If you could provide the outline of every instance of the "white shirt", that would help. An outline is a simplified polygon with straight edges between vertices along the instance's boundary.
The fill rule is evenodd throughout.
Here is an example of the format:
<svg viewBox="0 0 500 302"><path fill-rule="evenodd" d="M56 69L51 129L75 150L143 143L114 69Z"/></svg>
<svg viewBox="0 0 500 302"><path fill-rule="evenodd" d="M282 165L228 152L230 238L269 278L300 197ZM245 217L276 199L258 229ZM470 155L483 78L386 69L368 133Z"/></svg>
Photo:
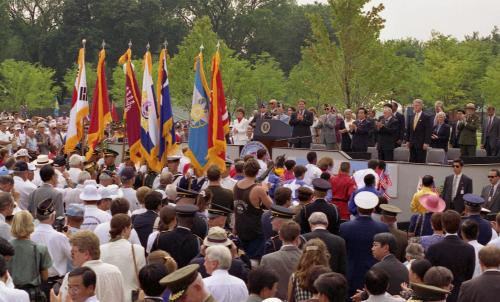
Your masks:
<svg viewBox="0 0 500 302"><path fill-rule="evenodd" d="M369 298L366 300L364 301L375 302L402 302L406 301L406 300L400 297L394 297L389 294L390 293L385 292L384 294L378 295L369 295Z"/></svg>
<svg viewBox="0 0 500 302"><path fill-rule="evenodd" d="M307 170L306 170L304 178L304 182L309 185L312 185L312 180L318 178L320 178L322 173L321 169L320 169L315 165L310 163L305 166Z"/></svg>
<svg viewBox="0 0 500 302"><path fill-rule="evenodd" d="M488 245L494 245L498 247L500 250L500 237L498 237L494 239L489 242Z"/></svg>
<svg viewBox="0 0 500 302"><path fill-rule="evenodd" d="M477 242L477 240L473 240L468 242L468 244L472 245L474 247L475 251L475 259L476 257L475 267L474 271L473 278L480 275L481 273L481 269L480 267L478 254L480 249L484 246Z"/></svg>
<svg viewBox="0 0 500 302"><path fill-rule="evenodd" d="M100 260L90 260L82 264L82 265L90 268L96 273L96 288L95 293L98 300L103 302L112 301L122 301L129 302L131 298L131 295L125 296L125 293L122 273L120 271L116 266L106 263ZM66 274L61 285L60 290L62 294L62 301L65 302L68 291L68 274Z"/></svg>
<svg viewBox="0 0 500 302"><path fill-rule="evenodd" d="M126 301L130 301L131 291L140 288L140 286L136 277L141 268L145 266L146 262L144 249L141 245L131 244L127 239L119 239L119 240L107 243L100 246L101 255L100 259L105 263L111 264L117 267L121 271L124 281L123 285L125 290L125 295ZM135 268L134 265L134 261L132 251L132 245L135 253Z"/></svg>
<svg viewBox="0 0 500 302"><path fill-rule="evenodd" d="M70 204L83 204L83 202L80 198L79 196L83 189L84 185L80 184L79 184L74 188L66 188L63 192L63 200L67 207Z"/></svg>
<svg viewBox="0 0 500 302"><path fill-rule="evenodd" d="M13 239L11 232L11 227L5 220L5 216L2 215L4 214L0 214L0 237L5 239L5 240L9 241Z"/></svg>
<svg viewBox="0 0 500 302"><path fill-rule="evenodd" d="M28 293L23 290L16 289L7 287L5 283L2 281L0 281L0 302L28 302L30 301Z"/></svg>
<svg viewBox="0 0 500 302"><path fill-rule="evenodd" d="M101 246L102 245L108 243L110 240L110 233L109 235L110 228L110 221L99 224L94 230L95 235L96 234L100 241ZM140 241L136 231L132 228L129 239L129 242L140 245Z"/></svg>
<svg viewBox="0 0 500 302"><path fill-rule="evenodd" d="M136 191L132 188L121 188L121 189L123 193L123 197L129 202L130 206L130 211L133 211L139 208L140 207L139 204L138 200L136 196Z"/></svg>
<svg viewBox="0 0 500 302"><path fill-rule="evenodd" d="M76 184L77 182L78 184L78 178L80 174L83 171L79 168L76 168L73 167L69 168L68 173L72 182Z"/></svg>
<svg viewBox="0 0 500 302"><path fill-rule="evenodd" d="M62 173L62 172L57 169L55 169L55 173L56 173L58 177L57 180L57 188L62 188L62 189L68 186L67 182ZM75 183L77 182L72 182Z"/></svg>
<svg viewBox="0 0 500 302"><path fill-rule="evenodd" d="M84 220L81 226L82 231L83 230L89 230L93 231L97 226L98 225L105 222L109 222L111 219L111 215L108 213L99 209L96 205L85 205Z"/></svg>
<svg viewBox="0 0 500 302"><path fill-rule="evenodd" d="M88 298L83 302L98 302L100 301L96 298L98 297L94 295L94 296Z"/></svg>
<svg viewBox="0 0 500 302"><path fill-rule="evenodd" d="M266 163L263 160L257 159L258 164L259 162L260 168L258 172L257 177L259 177L266 171L268 167Z"/></svg>
<svg viewBox="0 0 500 302"><path fill-rule="evenodd" d="M227 270L222 270L218 269L213 272L211 276L203 279L205 287L209 293L213 296L216 301L221 302L235 302L246 301L248 297L248 291L244 281L240 279L229 274Z"/></svg>
<svg viewBox="0 0 500 302"><path fill-rule="evenodd" d="M64 276L67 271L68 265L71 261L71 248L68 237L63 234L56 231L51 225L41 223L35 227L35 231L31 236L31 240L39 244L47 246L50 256L51 256L53 265L48 270L49 277L60 276Z"/></svg>
<svg viewBox="0 0 500 302"><path fill-rule="evenodd" d="M141 208L134 210L131 214L131 216L142 214L148 211L147 209L141 207Z"/></svg>
<svg viewBox="0 0 500 302"><path fill-rule="evenodd" d="M235 185L237 181L229 176L224 178L220 180L221 187L222 187L229 190L233 191ZM207 181L206 183L208 183Z"/></svg>
<svg viewBox="0 0 500 302"><path fill-rule="evenodd" d="M9 131L4 132L0 131L0 141L9 141L12 137L12 136ZM2 145L2 147L4 147L8 149L10 154L12 146L12 144L8 144L6 145Z"/></svg>
<svg viewBox="0 0 500 302"><path fill-rule="evenodd" d="M248 141L247 131L249 124L249 120L245 119L247 118L242 118L240 122L236 118L233 122L233 133L232 131L233 143L235 145L245 145Z"/></svg>
<svg viewBox="0 0 500 302"><path fill-rule="evenodd" d="M159 233L159 231L157 230L155 231L153 231L148 237L146 249L146 252L149 254L151 251L153 245Z"/></svg>
<svg viewBox="0 0 500 302"><path fill-rule="evenodd" d="M28 196L37 188L34 184L29 181L24 181L21 177L17 176L13 177L14 181L14 185L15 191L19 193L19 199L18 203L19 207L23 210L27 210L29 201Z"/></svg>
<svg viewBox="0 0 500 302"><path fill-rule="evenodd" d="M454 199L455 198L457 194L462 194L459 192L457 192L459 184L460 184L461 176L462 178L462 173L458 174L454 174L454 176L452 180L452 199Z"/></svg>
<svg viewBox="0 0 500 302"><path fill-rule="evenodd" d="M366 175L370 174L374 175L375 179L375 188L379 187L378 186L379 180L379 176L373 169L369 168L365 169L364 169L356 171L353 175L353 179L355 180L357 187L357 189L361 189L361 188L365 187L364 178Z"/></svg>

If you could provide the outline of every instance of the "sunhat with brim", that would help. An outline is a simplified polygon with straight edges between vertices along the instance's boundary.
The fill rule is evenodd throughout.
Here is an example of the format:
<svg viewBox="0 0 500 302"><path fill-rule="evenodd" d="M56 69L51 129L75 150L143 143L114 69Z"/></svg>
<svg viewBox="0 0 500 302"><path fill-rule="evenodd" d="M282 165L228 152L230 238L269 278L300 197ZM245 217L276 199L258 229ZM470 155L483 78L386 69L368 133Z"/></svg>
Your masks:
<svg viewBox="0 0 500 302"><path fill-rule="evenodd" d="M85 185L85 186L79 196L80 199L84 201L98 201L102 199L102 197L98 190L98 189L95 185L89 184L91 185Z"/></svg>
<svg viewBox="0 0 500 302"><path fill-rule="evenodd" d="M43 166L48 164L52 164L53 162L54 161L50 159L49 160L48 155L40 154L42 155L38 155L36 160L31 163L33 163L37 166Z"/></svg>
<svg viewBox="0 0 500 302"><path fill-rule="evenodd" d="M378 196L371 192L365 191L356 194L354 198L354 202L357 207L368 210L375 208L378 204L379 201Z"/></svg>
<svg viewBox="0 0 500 302"><path fill-rule="evenodd" d="M27 149L19 149L14 155L15 158L22 157L26 157L31 158L31 156L29 154Z"/></svg>
<svg viewBox="0 0 500 302"><path fill-rule="evenodd" d="M228 239L226 231L223 228L219 227L213 227L209 229L207 237L204 239L203 244L206 246L222 245L225 246L231 245L232 241Z"/></svg>
<svg viewBox="0 0 500 302"><path fill-rule="evenodd" d="M446 205L443 199L441 199L438 195L434 194L428 194L421 196L419 199L420 204L428 211L431 212L443 212L446 207Z"/></svg>

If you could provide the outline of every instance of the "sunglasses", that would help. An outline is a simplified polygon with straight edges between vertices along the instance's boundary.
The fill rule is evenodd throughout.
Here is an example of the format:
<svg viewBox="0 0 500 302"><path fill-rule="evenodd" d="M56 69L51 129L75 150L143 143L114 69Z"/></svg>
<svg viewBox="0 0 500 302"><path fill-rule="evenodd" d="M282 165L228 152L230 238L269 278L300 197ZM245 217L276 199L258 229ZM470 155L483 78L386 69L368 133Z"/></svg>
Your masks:
<svg viewBox="0 0 500 302"><path fill-rule="evenodd" d="M491 179L492 178L498 177L496 176L486 176Z"/></svg>
<svg viewBox="0 0 500 302"><path fill-rule="evenodd" d="M462 166L458 165L455 165L452 167L456 168L460 168Z"/></svg>

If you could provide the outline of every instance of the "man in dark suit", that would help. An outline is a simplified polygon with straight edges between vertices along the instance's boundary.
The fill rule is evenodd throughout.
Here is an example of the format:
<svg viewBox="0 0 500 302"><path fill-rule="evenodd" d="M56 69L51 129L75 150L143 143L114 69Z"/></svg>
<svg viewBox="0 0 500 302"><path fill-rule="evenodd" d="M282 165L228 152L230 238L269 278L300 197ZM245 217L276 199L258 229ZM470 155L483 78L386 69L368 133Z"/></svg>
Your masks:
<svg viewBox="0 0 500 302"><path fill-rule="evenodd" d="M371 134L374 130L374 124L371 120L367 119L367 110L362 107L358 109L356 117L357 117L357 120L353 122L350 126L350 131L352 135L352 152L367 152L367 150Z"/></svg>
<svg viewBox="0 0 500 302"><path fill-rule="evenodd" d="M419 99L415 99L413 102L413 106L414 114L408 118L407 125L407 135L408 145L410 152L410 162L420 163L424 163L426 159L426 153L431 141L432 125L432 121L429 115L422 111L423 107L423 101Z"/></svg>
<svg viewBox="0 0 500 302"><path fill-rule="evenodd" d="M464 110L460 109L456 110L455 119L456 120L452 125L451 133L450 142L453 148L459 148L459 140L461 132L458 127L460 123L464 122L465 112Z"/></svg>
<svg viewBox="0 0 500 302"><path fill-rule="evenodd" d="M481 217L480 212L481 212L481 208L484 202L483 198L477 195L471 194L465 194L463 198L465 206L465 214L462 218L463 221L470 219L474 221L478 224L479 232L477 240L481 245L485 245L489 243L492 238L493 232L490 222L485 219Z"/></svg>
<svg viewBox="0 0 500 302"><path fill-rule="evenodd" d="M457 233L459 229L461 219L459 214L455 211L451 210L447 210L442 217L442 225L446 235L444 239L430 246L427 251L426 256L433 266L443 266L449 269L453 274L453 283L454 287L450 295L447 299L448 302L453 302L457 301L458 295L462 282L471 279L473 275L475 266L475 250L473 246L464 242L458 237Z"/></svg>
<svg viewBox="0 0 500 302"><path fill-rule="evenodd" d="M149 235L153 232L153 228L155 221L158 216L159 211L162 203L162 195L160 192L152 191L146 195L144 199L146 211L144 213L132 216L132 224L137 233L142 246L146 248Z"/></svg>
<svg viewBox="0 0 500 302"><path fill-rule="evenodd" d="M399 261L394 254L397 250L396 238L390 233L379 233L374 236L372 250L373 257L379 261L372 268L384 270L389 277L389 285L387 289L387 292L392 295L397 295L401 290L401 286L402 282L409 283L409 276L407 267Z"/></svg>
<svg viewBox="0 0 500 302"><path fill-rule="evenodd" d="M489 245L482 248L479 252L479 262L483 273L481 275L463 283L462 284L458 298L458 302L469 302L473 301L488 302L495 302L499 300L500 292L500 272L499 268L500 264L500 249L499 249L493 245Z"/></svg>
<svg viewBox="0 0 500 302"><path fill-rule="evenodd" d="M390 204L380 204L381 214L381 222L385 223L388 227L390 232L396 239L397 250L393 253L399 261L406 261L406 248L408 244L408 236L407 232L398 229L396 224L397 222L396 216L402 211L398 207Z"/></svg>
<svg viewBox="0 0 500 302"><path fill-rule="evenodd" d="M250 123L250 125L254 128L255 128L258 121L261 120L272 119L272 115L267 109L266 105L263 102L259 107L259 112L254 115Z"/></svg>
<svg viewBox="0 0 500 302"><path fill-rule="evenodd" d="M280 250L263 256L261 261L260 266L273 270L279 274L278 289L276 295L279 299L286 300L287 298L288 285L290 277L295 270L299 262L302 253L298 246L299 245L300 227L295 221L286 221L281 227L278 234L284 243Z"/></svg>
<svg viewBox="0 0 500 302"><path fill-rule="evenodd" d="M341 237L328 232L327 228L328 226L328 220L325 214L321 212L312 213L308 220L310 227L312 231L303 235L304 238L308 241L312 239L317 238L321 239L325 244L330 254L330 268L335 272L345 275L346 271L347 259L345 241Z"/></svg>
<svg viewBox="0 0 500 302"><path fill-rule="evenodd" d="M393 116L392 109L390 104L385 104L383 110L383 116L376 123L377 139L378 159L386 161L393 161L394 155L394 150L399 133L399 129L400 125L398 120Z"/></svg>
<svg viewBox="0 0 500 302"><path fill-rule="evenodd" d="M450 126L444 122L446 116L444 112L439 112L436 116L436 123L433 127L431 138L431 147L436 148L443 149L447 153L450 136Z"/></svg>
<svg viewBox="0 0 500 302"><path fill-rule="evenodd" d="M373 265L376 261L370 252L373 242L373 238L376 234L390 231L384 223L374 221L370 215L378 203L378 196L370 192L359 192L354 199L359 215L354 219L340 225L340 236L345 240L348 259L347 276L349 287L349 292L350 296L354 295L357 289L363 288L363 281L366 273Z"/></svg>
<svg viewBox="0 0 500 302"><path fill-rule="evenodd" d="M392 101L391 103L393 114L393 115L397 120L399 124L398 131L397 139L396 143L396 147L400 147L402 143L405 139L405 126L406 128L405 118L403 114L399 112L398 111L398 104L396 101Z"/></svg>
<svg viewBox="0 0 500 302"><path fill-rule="evenodd" d="M337 209L335 205L328 202L325 199L327 192L331 187L329 181L319 178L317 178L312 181L312 185L314 189L314 196L315 200L311 203L302 208L297 219L301 227L302 234L311 232L308 220L312 213L317 212L323 212L327 216L328 220L328 231L334 234L338 234L339 227L340 221L340 217Z"/></svg>
<svg viewBox="0 0 500 302"><path fill-rule="evenodd" d="M446 203L447 209L452 209L461 214L464 210L464 204L463 195L468 193L472 193L473 188L473 184L472 179L462 173L463 163L462 159L457 159L453 161L453 168L454 174L447 176L444 183L442 194L443 198Z"/></svg>
<svg viewBox="0 0 500 302"><path fill-rule="evenodd" d="M176 262L179 268L181 268L189 264L191 260L199 254L202 241L199 237L193 234L191 230L193 226L195 213L198 211L198 207L190 204L182 204L175 207L177 224L175 229L171 231L161 232L158 236L152 247L151 251L159 250L163 250L169 253Z"/></svg>
<svg viewBox="0 0 500 302"><path fill-rule="evenodd" d="M481 195L485 201L484 207L488 209L493 213L497 213L500 212L500 190L498 190L498 186L500 178L500 171L497 169L491 169L488 173L488 179L490 184L484 187L482 191Z"/></svg>
<svg viewBox="0 0 500 302"><path fill-rule="evenodd" d="M292 141L294 148L305 148L309 149L312 141L311 132L310 128L312 125L314 120L313 113L305 109L305 100L302 99L298 101L298 108L296 112L292 113L289 123L289 125L293 127L292 132L292 138L294 138ZM301 138L295 138L299 136Z"/></svg>
<svg viewBox="0 0 500 302"><path fill-rule="evenodd" d="M487 108L488 115L483 124L482 131L481 144L481 148L486 150L488 156L496 156L497 152L497 145L499 141L500 137L500 119L495 114L495 107L490 104Z"/></svg>

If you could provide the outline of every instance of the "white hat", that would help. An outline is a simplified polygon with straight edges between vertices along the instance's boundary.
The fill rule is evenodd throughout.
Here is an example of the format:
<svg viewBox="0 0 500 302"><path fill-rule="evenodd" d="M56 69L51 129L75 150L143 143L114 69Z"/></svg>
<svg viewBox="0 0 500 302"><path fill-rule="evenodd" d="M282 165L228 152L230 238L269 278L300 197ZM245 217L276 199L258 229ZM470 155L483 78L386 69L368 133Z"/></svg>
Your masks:
<svg viewBox="0 0 500 302"><path fill-rule="evenodd" d="M49 159L48 156L49 155L42 154L38 155L36 160L32 162L36 165L43 166L43 165L52 164L53 160Z"/></svg>
<svg viewBox="0 0 500 302"><path fill-rule="evenodd" d="M27 149L19 149L14 155L15 158L27 156L27 157L31 158L29 154Z"/></svg>
<svg viewBox="0 0 500 302"><path fill-rule="evenodd" d="M123 193L121 189L115 184L110 185L105 187L102 187L99 189L102 199L107 199L105 198L113 199L121 197L123 197Z"/></svg>
<svg viewBox="0 0 500 302"><path fill-rule="evenodd" d="M35 164L31 163L28 163L28 170L31 171L36 171L36 167Z"/></svg>
<svg viewBox="0 0 500 302"><path fill-rule="evenodd" d="M365 191L356 194L354 198L354 202L356 206L363 209L367 209L367 210L375 208L378 204L379 201L378 196L371 192Z"/></svg>
<svg viewBox="0 0 500 302"><path fill-rule="evenodd" d="M75 166L79 165L85 160L84 157L77 154L73 154L69 159L69 165L71 166Z"/></svg>
<svg viewBox="0 0 500 302"><path fill-rule="evenodd" d="M80 199L84 201L98 201L102 199L101 195L98 190L97 186L90 184L87 185L86 184L79 196Z"/></svg>
<svg viewBox="0 0 500 302"><path fill-rule="evenodd" d="M86 179L83 184L84 186L88 185L92 185L98 187L99 187L99 186L96 181L97 180L91 179ZM79 173L85 172L83 171Z"/></svg>

